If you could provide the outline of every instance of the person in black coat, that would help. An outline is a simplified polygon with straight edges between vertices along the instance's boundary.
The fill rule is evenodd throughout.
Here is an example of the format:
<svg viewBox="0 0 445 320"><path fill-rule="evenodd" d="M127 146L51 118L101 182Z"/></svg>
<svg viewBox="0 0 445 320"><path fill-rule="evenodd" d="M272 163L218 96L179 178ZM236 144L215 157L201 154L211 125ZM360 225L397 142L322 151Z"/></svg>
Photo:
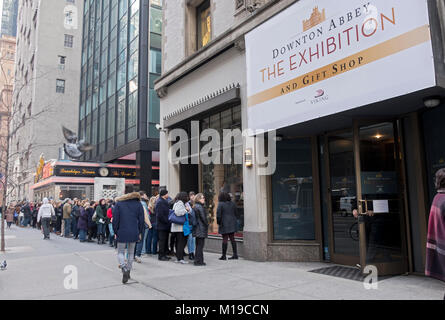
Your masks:
<svg viewBox="0 0 445 320"><path fill-rule="evenodd" d="M93 201L91 201L89 205L89 206L86 207L88 222L87 224L88 228L88 237L87 241L89 242L93 242L92 238L93 238L95 231L95 230L97 227L96 222L93 221L92 218L95 212L95 207L94 209L95 202Z"/></svg>
<svg viewBox="0 0 445 320"><path fill-rule="evenodd" d="M118 253L117 257L123 274L122 283L127 283L130 277L130 273L135 254L136 243L142 240L145 226L144 223L144 210L141 202L141 197L139 192L133 192L116 199L116 204L113 213L113 220L112 224L117 242L117 247ZM126 250L128 254L128 260L125 262Z"/></svg>
<svg viewBox="0 0 445 320"><path fill-rule="evenodd" d="M198 266L202 266L206 265L204 262L203 251L205 240L208 236L208 222L206 213L204 208L205 202L205 198L202 193L198 193L195 197L194 202L194 207L193 207L195 214L196 223L193 227L193 235L196 239L195 258L194 265Z"/></svg>
<svg viewBox="0 0 445 320"><path fill-rule="evenodd" d="M168 237L170 229L170 223L168 219L169 213L170 212L169 199L168 191L164 189L160 191L159 198L155 204L156 220L156 224L158 233L159 243L158 259L162 261L167 261L171 259L167 256L168 246Z"/></svg>
<svg viewBox="0 0 445 320"><path fill-rule="evenodd" d="M231 196L225 192L221 192L218 197L217 218L217 222L219 226L219 232L223 237L222 251L222 255L219 260L227 260L226 255L228 244L229 237L231 242L233 251L233 255L230 259L238 259L237 250L237 246L235 240L234 235L237 230L236 206L231 200Z"/></svg>

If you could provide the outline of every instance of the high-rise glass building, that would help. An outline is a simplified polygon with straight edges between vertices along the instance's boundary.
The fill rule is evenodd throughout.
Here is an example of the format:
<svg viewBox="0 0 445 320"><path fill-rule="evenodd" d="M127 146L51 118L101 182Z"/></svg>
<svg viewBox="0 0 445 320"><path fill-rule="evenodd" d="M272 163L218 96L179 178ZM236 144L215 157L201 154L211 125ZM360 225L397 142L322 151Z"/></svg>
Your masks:
<svg viewBox="0 0 445 320"><path fill-rule="evenodd" d="M154 82L161 73L162 0L84 0L82 66L79 118L79 128L80 136L96 147L84 156L85 161L107 162L133 164L140 166L137 174L140 184L137 188L150 192L157 183L159 175L156 164L159 160L159 131L155 128L159 120L159 99L154 90Z"/></svg>
<svg viewBox="0 0 445 320"><path fill-rule="evenodd" d="M3 0L3 6L1 14L1 27L0 36L6 35L16 37L17 35L17 18L18 12L19 0Z"/></svg>

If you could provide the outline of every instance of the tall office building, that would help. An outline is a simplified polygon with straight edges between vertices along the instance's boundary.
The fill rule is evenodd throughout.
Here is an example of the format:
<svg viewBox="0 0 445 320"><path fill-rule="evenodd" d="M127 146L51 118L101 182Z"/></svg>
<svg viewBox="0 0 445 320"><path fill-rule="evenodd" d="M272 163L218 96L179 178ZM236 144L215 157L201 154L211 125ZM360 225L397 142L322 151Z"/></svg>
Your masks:
<svg viewBox="0 0 445 320"><path fill-rule="evenodd" d="M17 33L17 18L18 12L19 0L3 0L3 5L1 11L1 23L0 36L6 35L16 37Z"/></svg>
<svg viewBox="0 0 445 320"><path fill-rule="evenodd" d="M162 1L136 0L94 0L85 2L83 24L82 72L79 117L79 128L80 136L96 147L85 155L83 160L112 163L135 164L139 166L136 178L140 180L137 188L151 192L158 182L158 172L155 165L158 161L159 135L156 125L159 121L159 99L154 90L154 81L160 76L161 66Z"/></svg>
<svg viewBox="0 0 445 320"><path fill-rule="evenodd" d="M6 181L5 176L6 167L8 155L7 156L8 138L9 113L11 108L13 86L14 84L14 62L16 46L16 41L15 37L3 36L0 39L0 181L0 207L3 203L3 188Z"/></svg>
<svg viewBox="0 0 445 320"><path fill-rule="evenodd" d="M41 155L48 159L58 159L59 149L64 142L61 126L63 125L75 131L78 120L78 114L82 33L81 16L83 9L83 1L77 0L68 1L52 0L44 1L20 1L18 19L16 60L15 69L15 82L12 101L12 111L13 115L10 126L10 143L9 176L13 182L11 200L33 199L30 189L34 182L34 174Z"/></svg>

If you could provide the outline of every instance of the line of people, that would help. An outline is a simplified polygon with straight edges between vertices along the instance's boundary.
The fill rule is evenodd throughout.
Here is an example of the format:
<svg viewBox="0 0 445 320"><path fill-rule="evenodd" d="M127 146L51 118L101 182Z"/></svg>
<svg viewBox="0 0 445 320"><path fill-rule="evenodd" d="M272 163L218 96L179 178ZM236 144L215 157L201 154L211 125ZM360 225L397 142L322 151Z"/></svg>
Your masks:
<svg viewBox="0 0 445 320"><path fill-rule="evenodd" d="M22 212L24 217L22 221L18 219L17 223L26 227L30 224L34 227L42 230L44 240L50 239L51 233L67 238L72 238L81 242L96 242L100 245L108 242L109 246L117 248L119 265L124 273L124 282L128 281L133 261L140 263L142 254L157 255L160 261L171 261L171 256L175 256L178 263L187 264L185 256L197 266L205 266L203 250L208 233L209 223L205 196L201 193L187 192L179 192L173 200L166 189L162 189L158 195L148 198L147 193L143 191L135 192L130 192L123 196L112 200L103 199L96 201L69 199L59 202L44 198L41 202L35 204L26 202L9 206L5 217L9 228L14 221L14 217ZM228 259L238 259L237 247L234 235L237 230L236 215L236 207L228 193L222 192L218 196L217 219L219 227L219 232L223 237L221 261L226 259L229 238L232 245L233 256ZM187 246L188 254L184 253Z"/></svg>

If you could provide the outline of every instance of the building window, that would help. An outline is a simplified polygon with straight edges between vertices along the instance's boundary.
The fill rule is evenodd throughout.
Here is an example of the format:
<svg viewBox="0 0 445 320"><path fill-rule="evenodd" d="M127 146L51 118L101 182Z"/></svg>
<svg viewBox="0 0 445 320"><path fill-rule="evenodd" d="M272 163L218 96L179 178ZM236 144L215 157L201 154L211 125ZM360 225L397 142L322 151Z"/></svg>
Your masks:
<svg viewBox="0 0 445 320"><path fill-rule="evenodd" d="M277 141L277 163L276 170L272 178L272 196L273 236L274 240L315 240L315 233L313 195L312 162L312 146L310 138L302 138L300 139Z"/></svg>
<svg viewBox="0 0 445 320"><path fill-rule="evenodd" d="M66 57L64 56L58 56L59 64L59 69L64 70L65 68L66 61Z"/></svg>
<svg viewBox="0 0 445 320"><path fill-rule="evenodd" d="M197 40L198 50L205 46L210 42L211 38L211 19L210 4L210 0L205 0L197 9L196 15L197 27Z"/></svg>
<svg viewBox="0 0 445 320"><path fill-rule="evenodd" d="M68 48L73 48L73 46L74 36L65 34L64 46Z"/></svg>
<svg viewBox="0 0 445 320"><path fill-rule="evenodd" d="M57 79L56 84L56 92L59 93L65 93L65 80Z"/></svg>

